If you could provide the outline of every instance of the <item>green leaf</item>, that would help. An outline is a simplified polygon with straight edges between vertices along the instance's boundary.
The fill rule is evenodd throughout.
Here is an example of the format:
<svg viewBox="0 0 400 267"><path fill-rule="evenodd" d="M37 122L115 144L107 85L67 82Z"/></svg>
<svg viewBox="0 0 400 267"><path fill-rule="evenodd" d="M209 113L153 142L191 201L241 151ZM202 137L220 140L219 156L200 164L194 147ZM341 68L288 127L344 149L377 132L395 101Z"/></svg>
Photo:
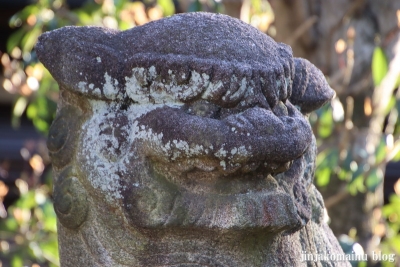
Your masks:
<svg viewBox="0 0 400 267"><path fill-rule="evenodd" d="M37 130L46 135L50 125L55 116L56 108L57 107L56 103L45 95L46 92L41 92L44 91L44 87L40 86L39 91L38 90L36 99L30 104L27 110L27 115L33 122ZM49 87L47 91L51 90Z"/></svg>
<svg viewBox="0 0 400 267"><path fill-rule="evenodd" d="M256 13L261 13L262 11L261 6L262 8L261 2L263 1L256 0L252 0L251 3L252 8L254 9Z"/></svg>
<svg viewBox="0 0 400 267"><path fill-rule="evenodd" d="M329 108L324 110L323 110L320 116L319 120L319 124L318 133L321 138L326 138L330 136L332 132L334 125L332 110L333 109Z"/></svg>
<svg viewBox="0 0 400 267"><path fill-rule="evenodd" d="M43 253L41 249L41 248L37 242L29 242L29 246L30 250L29 252L31 256L32 257L41 261L43 261Z"/></svg>
<svg viewBox="0 0 400 267"><path fill-rule="evenodd" d="M400 151L393 157L392 161L400 161Z"/></svg>
<svg viewBox="0 0 400 267"><path fill-rule="evenodd" d="M396 98L395 96L392 96L389 101L388 105L385 108L385 113L383 114L389 114L389 113L394 107L397 103Z"/></svg>
<svg viewBox="0 0 400 267"><path fill-rule="evenodd" d="M348 190L350 194L354 196L355 195L359 192L365 192L364 180L362 175L361 175L357 177L348 184Z"/></svg>
<svg viewBox="0 0 400 267"><path fill-rule="evenodd" d="M332 128L328 126L322 125L321 125L318 130L318 133L321 138L326 138L330 136L332 132Z"/></svg>
<svg viewBox="0 0 400 267"><path fill-rule="evenodd" d="M12 118L12 122L11 122L13 127L19 127L20 121L20 119L22 115L25 110L28 103L28 99L26 97L20 96L15 103L13 110Z"/></svg>
<svg viewBox="0 0 400 267"><path fill-rule="evenodd" d="M6 231L13 232L17 230L18 228L18 224L14 217L8 217L2 224L0 229Z"/></svg>
<svg viewBox="0 0 400 267"><path fill-rule="evenodd" d="M24 209L31 209L36 206L35 196L35 192L33 191L28 191L28 192L20 196L20 198L16 203L14 206L17 207Z"/></svg>
<svg viewBox="0 0 400 267"><path fill-rule="evenodd" d="M319 187L323 187L328 185L330 180L331 170L330 168L326 168L322 170L317 172L316 175L316 182Z"/></svg>
<svg viewBox="0 0 400 267"><path fill-rule="evenodd" d="M352 172L349 172L353 174L352 175L351 181L352 181L356 179L361 175L362 175L364 171L363 168L364 170L363 166L359 166L356 171Z"/></svg>
<svg viewBox="0 0 400 267"><path fill-rule="evenodd" d="M20 117L23 113L24 112L27 105L28 101L26 97L19 97L16 102L14 106L13 112L13 116Z"/></svg>
<svg viewBox="0 0 400 267"><path fill-rule="evenodd" d="M13 49L19 45L22 39L26 33L26 30L24 29L19 29L10 36L7 41L7 52L10 53L11 53Z"/></svg>
<svg viewBox="0 0 400 267"><path fill-rule="evenodd" d="M26 114L28 118L32 120L33 119L38 116L38 114L37 109L35 105L30 104L27 109L27 113Z"/></svg>
<svg viewBox="0 0 400 267"><path fill-rule="evenodd" d="M14 255L12 258L11 262L11 266L14 267L22 267L23 265L23 259L18 255Z"/></svg>
<svg viewBox="0 0 400 267"><path fill-rule="evenodd" d="M391 242L397 253L400 253L400 236L395 236L391 241Z"/></svg>
<svg viewBox="0 0 400 267"><path fill-rule="evenodd" d="M202 5L199 0L194 0L196 1L193 1L190 5L188 9L188 12L195 12L202 11Z"/></svg>
<svg viewBox="0 0 400 267"><path fill-rule="evenodd" d="M374 192L379 185L383 182L383 172L379 169L373 169L370 174L366 179L366 184L368 191L373 192Z"/></svg>
<svg viewBox="0 0 400 267"><path fill-rule="evenodd" d="M376 158L376 163L381 163L386 157L386 141L385 143L384 138L381 138L380 142L377 149L376 150L375 154Z"/></svg>
<svg viewBox="0 0 400 267"><path fill-rule="evenodd" d="M388 61L384 52L382 48L377 46L374 50L372 58L372 74L375 87L376 86L380 85L381 82L386 75L388 71Z"/></svg>
<svg viewBox="0 0 400 267"><path fill-rule="evenodd" d="M174 4L172 0L158 0L158 5L160 5L163 11L163 15L166 16L170 16L174 14L175 14L175 8Z"/></svg>
<svg viewBox="0 0 400 267"><path fill-rule="evenodd" d="M56 233L57 232L56 223L56 215L54 210L53 205L48 199L43 206L44 218L44 224L43 228L47 231Z"/></svg>
<svg viewBox="0 0 400 267"><path fill-rule="evenodd" d="M346 169L340 168L340 171L338 173L338 178L341 180L345 181L354 180L352 177L352 173L349 171L344 170Z"/></svg>
<svg viewBox="0 0 400 267"><path fill-rule="evenodd" d="M39 13L45 8L36 4L32 4L27 6L24 9L18 13L17 14L17 15L20 19L24 21L31 15L39 15Z"/></svg>
<svg viewBox="0 0 400 267"><path fill-rule="evenodd" d="M395 88L398 88L400 85L400 74L397 78L395 86Z"/></svg>
<svg viewBox="0 0 400 267"><path fill-rule="evenodd" d="M50 125L50 124L43 120L39 118L35 119L34 118L33 123L34 125L37 130L46 135L47 135Z"/></svg>
<svg viewBox="0 0 400 267"><path fill-rule="evenodd" d="M38 38L42 33L42 30L39 24L38 24L31 30L25 33L25 35L21 43L23 52L31 52L34 46L37 42Z"/></svg>
<svg viewBox="0 0 400 267"><path fill-rule="evenodd" d="M323 169L327 167L332 168L332 166L336 166L338 162L339 158L339 153L338 149L334 148L332 149L328 149L318 154L316 162L317 168L322 169Z"/></svg>
<svg viewBox="0 0 400 267"><path fill-rule="evenodd" d="M45 242L41 242L39 245L40 249L41 249L43 254L45 258L50 260L53 262L57 261L57 260L59 257L58 250L58 246L57 239L53 239L55 240L49 240Z"/></svg>
<svg viewBox="0 0 400 267"><path fill-rule="evenodd" d="M351 151L347 151L347 154L345 158L342 163L341 167L346 171L352 171L351 169L351 165L354 160Z"/></svg>
<svg viewBox="0 0 400 267"><path fill-rule="evenodd" d="M9 27L12 28L20 27L22 23L22 21L20 17L19 13L15 14L9 19Z"/></svg>
<svg viewBox="0 0 400 267"><path fill-rule="evenodd" d="M128 22L122 21L119 23L119 28L121 31L130 29L131 27L131 26Z"/></svg>
<svg viewBox="0 0 400 267"><path fill-rule="evenodd" d="M126 6L126 5L128 1L124 0L114 0L114 4L117 12L121 11L122 10L127 7Z"/></svg>
<svg viewBox="0 0 400 267"><path fill-rule="evenodd" d="M79 25L87 25L91 23L92 23L93 20L91 16L86 12L82 10L78 10L77 12L76 10L76 14L79 20Z"/></svg>

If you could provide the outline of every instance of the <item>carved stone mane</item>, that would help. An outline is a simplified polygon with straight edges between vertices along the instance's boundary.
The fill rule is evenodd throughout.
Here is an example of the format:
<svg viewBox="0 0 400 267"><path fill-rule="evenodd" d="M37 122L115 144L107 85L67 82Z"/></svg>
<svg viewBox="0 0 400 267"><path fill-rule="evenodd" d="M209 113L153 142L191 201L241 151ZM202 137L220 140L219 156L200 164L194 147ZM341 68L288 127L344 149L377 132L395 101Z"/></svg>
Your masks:
<svg viewBox="0 0 400 267"><path fill-rule="evenodd" d="M43 34L36 46L37 55L60 85L60 101L56 118L50 130L48 145L55 171L54 203L59 222L61 266L211 266L215 267L272 266L307 266L307 262L302 262L302 253L338 254L343 252L323 219L323 200L312 183L315 168L316 146L306 115L331 99L334 93L319 70L307 60L293 57L289 46L279 43L245 23L227 16L207 13L190 13L170 17L122 32L96 27L66 27ZM325 262L322 266L348 266L347 262Z"/></svg>

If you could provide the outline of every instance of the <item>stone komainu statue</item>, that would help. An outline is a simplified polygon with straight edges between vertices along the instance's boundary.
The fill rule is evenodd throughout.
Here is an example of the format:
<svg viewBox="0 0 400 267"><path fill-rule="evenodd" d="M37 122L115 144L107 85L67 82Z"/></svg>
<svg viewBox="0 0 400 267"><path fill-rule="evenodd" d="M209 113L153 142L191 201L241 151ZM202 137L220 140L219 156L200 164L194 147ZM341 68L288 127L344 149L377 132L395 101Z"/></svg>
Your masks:
<svg viewBox="0 0 400 267"><path fill-rule="evenodd" d="M56 118L50 130L48 145L54 168L54 204L58 219L61 266L132 266L136 267L177 266L247 267L276 266L348 266L347 262L328 261L304 262L304 254L338 254L342 252L335 238L323 219L324 213L323 200L312 183L315 168L316 144L307 118L308 114L330 100L334 94L318 69L306 60L293 57L290 47L279 43L245 23L227 16L207 13L189 13L170 17L122 32L96 27L66 27L42 34L36 47L37 55L60 85L60 99Z"/></svg>

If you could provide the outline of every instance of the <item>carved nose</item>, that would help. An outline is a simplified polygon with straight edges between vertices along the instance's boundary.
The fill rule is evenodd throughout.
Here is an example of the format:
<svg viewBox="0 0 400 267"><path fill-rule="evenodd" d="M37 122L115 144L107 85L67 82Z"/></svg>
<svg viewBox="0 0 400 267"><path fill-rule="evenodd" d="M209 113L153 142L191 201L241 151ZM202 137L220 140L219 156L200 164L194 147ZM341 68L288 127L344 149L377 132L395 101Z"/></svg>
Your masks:
<svg viewBox="0 0 400 267"><path fill-rule="evenodd" d="M322 72L318 69L311 63L307 60L300 58L295 58L295 76L293 84L292 94L290 100L294 105L298 105L302 113L308 113L319 108L334 97L335 93L330 87L325 78Z"/></svg>

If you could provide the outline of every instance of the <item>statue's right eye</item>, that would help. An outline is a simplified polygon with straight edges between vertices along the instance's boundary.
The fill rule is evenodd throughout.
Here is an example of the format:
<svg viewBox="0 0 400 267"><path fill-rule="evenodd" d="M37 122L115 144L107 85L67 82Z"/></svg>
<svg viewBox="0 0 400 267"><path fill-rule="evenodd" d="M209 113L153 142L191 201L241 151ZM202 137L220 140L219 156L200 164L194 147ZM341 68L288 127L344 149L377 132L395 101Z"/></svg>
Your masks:
<svg viewBox="0 0 400 267"><path fill-rule="evenodd" d="M212 118L216 119L219 118L221 108L218 106L205 100L200 100L193 103L185 105L184 108L185 112L191 115L193 115L203 117Z"/></svg>

